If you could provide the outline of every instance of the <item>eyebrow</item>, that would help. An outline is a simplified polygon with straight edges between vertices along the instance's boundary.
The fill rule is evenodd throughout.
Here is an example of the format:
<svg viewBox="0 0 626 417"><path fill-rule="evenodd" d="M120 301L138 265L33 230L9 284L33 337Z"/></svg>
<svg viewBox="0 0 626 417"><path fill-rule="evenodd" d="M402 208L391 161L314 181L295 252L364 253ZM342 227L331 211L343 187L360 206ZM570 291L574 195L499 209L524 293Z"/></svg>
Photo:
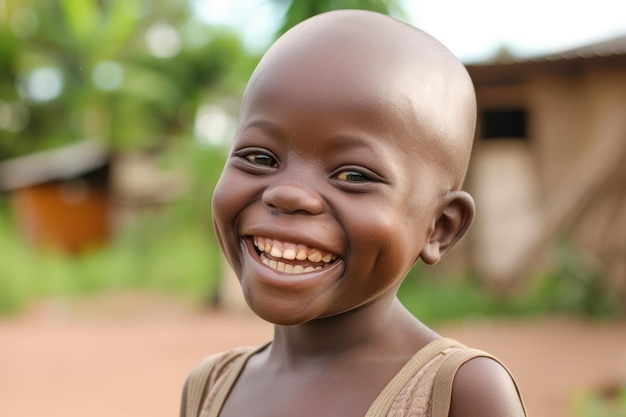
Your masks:
<svg viewBox="0 0 626 417"><path fill-rule="evenodd" d="M341 150L347 150L361 148L365 148L372 152L377 152L377 147L373 146L371 141L366 141L361 138L360 135L346 134L339 134L334 137L332 145L335 148ZM264 119L257 119L250 122L243 127L243 131L251 129L259 129L268 133L272 136L282 140L288 140L288 134L277 125L271 121Z"/></svg>
<svg viewBox="0 0 626 417"><path fill-rule="evenodd" d="M377 147L373 146L371 141L367 141L363 140L360 136L345 134L347 135L341 135L335 136L332 147L342 150L347 150L359 148L364 148L372 152L377 152Z"/></svg>
<svg viewBox="0 0 626 417"><path fill-rule="evenodd" d="M287 134L277 125L270 121L263 119L256 119L258 120L253 120L245 125L242 130L246 131L250 129L259 129L268 133L272 135L270 136L276 137L282 140L286 140Z"/></svg>

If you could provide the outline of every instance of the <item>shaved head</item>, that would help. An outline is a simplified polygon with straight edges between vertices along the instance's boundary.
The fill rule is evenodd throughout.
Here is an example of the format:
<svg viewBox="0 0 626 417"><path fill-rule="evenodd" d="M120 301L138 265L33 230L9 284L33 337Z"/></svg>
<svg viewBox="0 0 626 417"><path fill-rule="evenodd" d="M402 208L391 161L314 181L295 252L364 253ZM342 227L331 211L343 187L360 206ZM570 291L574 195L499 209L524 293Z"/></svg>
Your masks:
<svg viewBox="0 0 626 417"><path fill-rule="evenodd" d="M462 64L444 46L427 34L398 20L373 12L346 10L320 14L294 27L275 42L258 64L246 89L231 152L213 195L213 216L218 240L241 282L246 299L258 315L274 323L292 325L337 315L360 307L390 305L403 278L418 259L433 265L464 235L474 216L473 198L461 188L469 159L475 126L475 99L472 83ZM289 256L277 255L284 249Z"/></svg>
<svg viewBox="0 0 626 417"><path fill-rule="evenodd" d="M459 189L462 185L469 160L475 127L476 109L473 85L464 67L452 53L438 41L421 30L385 15L361 10L341 10L318 15L295 26L274 43L259 63L248 84L242 106L242 118L250 111L247 97L260 91L268 93L280 86L283 91L286 87L294 95L310 98L310 103L334 103L368 101L362 110L376 116L375 105L392 109L393 117L380 118L377 123L390 125L398 134L410 138L397 144L406 151L407 162L410 163L412 151L432 153L432 165L440 170L441 186L448 190Z"/></svg>

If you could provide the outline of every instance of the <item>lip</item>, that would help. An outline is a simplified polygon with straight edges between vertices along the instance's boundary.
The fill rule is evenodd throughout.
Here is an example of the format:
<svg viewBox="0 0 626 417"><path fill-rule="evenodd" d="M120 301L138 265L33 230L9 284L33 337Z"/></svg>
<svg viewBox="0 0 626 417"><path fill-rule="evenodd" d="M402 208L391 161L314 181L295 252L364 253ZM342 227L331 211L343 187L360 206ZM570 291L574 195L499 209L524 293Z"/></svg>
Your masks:
<svg viewBox="0 0 626 417"><path fill-rule="evenodd" d="M262 224L252 227L245 228L241 234L241 239L247 240L251 240L254 236L265 237L283 242L288 242L296 244L301 244L308 247L317 249L323 252L327 252L335 255L339 258L344 258L344 247L332 242L337 240L329 239L327 231L319 227L321 238L316 238L315 234L308 226L309 231L305 234L293 235L294 226L285 227L273 222L267 226ZM296 227L295 230L301 230Z"/></svg>
<svg viewBox="0 0 626 417"><path fill-rule="evenodd" d="M326 267L320 269L307 272L302 272L297 274L278 271L262 263L253 242L252 237L242 239L242 246L246 257L248 257L249 264L253 267L255 279L268 286L290 289L303 289L303 287L315 286L327 281L331 282L339 279L342 273L344 262L342 257L338 257L334 262Z"/></svg>

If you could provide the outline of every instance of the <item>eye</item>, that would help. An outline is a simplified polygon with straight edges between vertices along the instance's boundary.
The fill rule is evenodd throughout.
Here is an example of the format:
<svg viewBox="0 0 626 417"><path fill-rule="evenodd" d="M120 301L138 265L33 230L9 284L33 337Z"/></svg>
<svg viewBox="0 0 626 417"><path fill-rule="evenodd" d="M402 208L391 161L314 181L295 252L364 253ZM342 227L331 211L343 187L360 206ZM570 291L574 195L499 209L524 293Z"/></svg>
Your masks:
<svg viewBox="0 0 626 417"><path fill-rule="evenodd" d="M348 192L362 193L371 191L385 184L390 184L390 181L385 177L371 169L360 165L346 165L339 167L331 174L330 179L336 186Z"/></svg>
<svg viewBox="0 0 626 417"><path fill-rule="evenodd" d="M255 152L244 155L244 158L251 162L255 164L262 165L270 167L277 167L278 165L277 161L270 155L258 152Z"/></svg>
<svg viewBox="0 0 626 417"><path fill-rule="evenodd" d="M363 182L370 181L370 178L364 174L360 172L352 170L347 170L339 172L336 176L335 174L335 179L340 181L355 182Z"/></svg>

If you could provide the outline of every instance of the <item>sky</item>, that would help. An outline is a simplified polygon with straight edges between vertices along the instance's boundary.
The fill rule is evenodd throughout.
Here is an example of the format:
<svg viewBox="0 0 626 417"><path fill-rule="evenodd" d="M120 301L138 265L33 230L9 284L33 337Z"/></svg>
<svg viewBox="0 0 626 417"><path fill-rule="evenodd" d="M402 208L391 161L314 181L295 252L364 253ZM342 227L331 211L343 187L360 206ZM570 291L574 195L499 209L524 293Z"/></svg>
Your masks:
<svg viewBox="0 0 626 417"><path fill-rule="evenodd" d="M560 51L626 34L626 0L519 0L515 1L497 0L405 0L405 7L409 15L409 22L426 31L441 41L465 63L488 60L504 44L515 56L527 57ZM248 49L260 52L266 48L273 30L280 24L281 11L265 0L195 0L196 10L202 19L212 23L230 26L241 32Z"/></svg>

